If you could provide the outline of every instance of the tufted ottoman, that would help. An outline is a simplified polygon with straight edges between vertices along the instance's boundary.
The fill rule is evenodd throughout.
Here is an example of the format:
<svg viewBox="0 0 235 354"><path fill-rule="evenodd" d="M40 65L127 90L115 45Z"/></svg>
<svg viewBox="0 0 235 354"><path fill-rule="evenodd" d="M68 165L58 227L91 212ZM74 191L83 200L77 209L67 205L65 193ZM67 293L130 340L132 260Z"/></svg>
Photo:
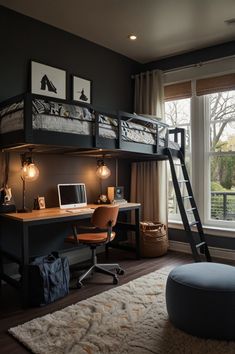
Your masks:
<svg viewBox="0 0 235 354"><path fill-rule="evenodd" d="M174 326L190 334L201 337L228 340L235 340L235 267L217 263L207 263L203 262L184 265L177 267L171 271L167 279L166 294L166 301L167 309L170 320Z"/></svg>

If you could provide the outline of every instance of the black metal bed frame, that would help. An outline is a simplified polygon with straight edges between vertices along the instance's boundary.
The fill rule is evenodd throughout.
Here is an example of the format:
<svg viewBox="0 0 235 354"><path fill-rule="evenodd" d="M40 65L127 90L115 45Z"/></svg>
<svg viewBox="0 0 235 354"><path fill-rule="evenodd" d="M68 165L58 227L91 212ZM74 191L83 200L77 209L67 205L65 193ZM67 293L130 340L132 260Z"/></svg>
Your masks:
<svg viewBox="0 0 235 354"><path fill-rule="evenodd" d="M181 135L181 149L184 149L184 131L177 128L172 130L168 131L168 125L159 121L154 121L145 117L120 111L116 115L105 112L96 111L91 105L85 103L66 100L33 94L29 93L25 93L6 100L0 104L0 110L14 103L18 103L24 100L24 114L23 129L1 134L0 139L0 147L3 149L27 147L35 147L35 152L37 152L36 146L47 146L50 153L50 147L56 146L62 148L66 151L71 150L76 150L78 154L80 149L83 153L85 149L93 150L113 150L123 152L130 152L136 154L143 154L146 159L168 159L164 150L168 147L168 138L169 134L174 134L174 139L176 142L179 132ZM32 103L33 99L41 99L49 101L67 104L77 105L81 107L85 107L93 111L95 115L95 119L93 123L94 130L94 134L90 135L86 135L71 133L67 133L55 131L48 131L37 129L33 129L32 122ZM122 121L131 121L138 123L143 123L151 124L155 131L156 140L154 145L128 141L125 141L122 137ZM118 124L117 129L117 139L104 138L99 135L99 113L117 119ZM164 146L159 146L159 132L161 128L166 128L165 142ZM10 113L17 112L13 110Z"/></svg>

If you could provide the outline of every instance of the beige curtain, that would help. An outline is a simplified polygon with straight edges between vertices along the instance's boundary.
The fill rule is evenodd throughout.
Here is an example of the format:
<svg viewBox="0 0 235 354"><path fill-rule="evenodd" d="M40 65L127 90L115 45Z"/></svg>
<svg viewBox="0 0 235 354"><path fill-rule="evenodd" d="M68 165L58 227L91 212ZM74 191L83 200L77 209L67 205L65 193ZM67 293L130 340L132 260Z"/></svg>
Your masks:
<svg viewBox="0 0 235 354"><path fill-rule="evenodd" d="M131 201L134 202L141 203L142 206L141 211L141 219L143 220L150 221L159 220L159 202L158 204L159 196L159 190L158 186L159 182L157 161L147 161L143 162L132 163L131 186Z"/></svg>
<svg viewBox="0 0 235 354"><path fill-rule="evenodd" d="M131 201L141 203L142 207L142 220L157 221L167 224L168 217L167 212L168 208L167 203L167 178L166 161L147 161L145 162L132 163L131 184ZM141 114L157 115L159 118L164 117L163 93L164 95L162 75L161 71L153 70L155 71L138 74L135 78L135 112Z"/></svg>
<svg viewBox="0 0 235 354"><path fill-rule="evenodd" d="M139 114L143 114L154 115L158 117L163 117L163 104L162 104L164 97L163 81L162 76L162 72L158 70L149 71L135 75L135 88L134 105L134 109L135 113Z"/></svg>

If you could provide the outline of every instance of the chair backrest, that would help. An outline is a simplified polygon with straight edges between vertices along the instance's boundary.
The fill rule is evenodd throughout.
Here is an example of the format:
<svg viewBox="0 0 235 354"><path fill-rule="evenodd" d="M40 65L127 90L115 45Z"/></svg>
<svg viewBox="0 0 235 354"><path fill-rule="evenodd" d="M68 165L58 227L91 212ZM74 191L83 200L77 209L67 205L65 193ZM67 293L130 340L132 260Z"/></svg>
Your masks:
<svg viewBox="0 0 235 354"><path fill-rule="evenodd" d="M91 221L94 226L101 229L107 229L109 226L113 226L116 224L119 208L118 204L117 206L101 206L95 209L94 213L93 213ZM109 224L111 222L113 223L110 225Z"/></svg>

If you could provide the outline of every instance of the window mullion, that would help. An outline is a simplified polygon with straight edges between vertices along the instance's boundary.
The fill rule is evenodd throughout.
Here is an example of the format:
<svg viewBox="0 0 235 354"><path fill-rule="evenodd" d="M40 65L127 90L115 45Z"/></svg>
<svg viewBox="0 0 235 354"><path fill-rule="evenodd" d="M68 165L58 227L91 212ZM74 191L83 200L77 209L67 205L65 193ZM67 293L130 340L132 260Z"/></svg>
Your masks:
<svg viewBox="0 0 235 354"><path fill-rule="evenodd" d="M204 139L203 143L204 151L203 177L204 181L203 195L204 203L204 224L208 224L208 221L210 217L211 202L210 193L210 141L209 136L210 138L210 120L209 118L210 114L209 109L210 111L208 96L202 96L201 99L203 103L203 108L204 130Z"/></svg>
<svg viewBox="0 0 235 354"><path fill-rule="evenodd" d="M202 126L204 124L202 115L203 107L201 103L201 97L197 97L195 89L196 87L195 79L192 82L192 90L191 113L191 117L192 151L192 186L195 198L202 221L203 222L204 207L203 192L202 194L203 186L203 181L202 180L204 164L203 166L204 157L203 144L203 139L204 139Z"/></svg>

